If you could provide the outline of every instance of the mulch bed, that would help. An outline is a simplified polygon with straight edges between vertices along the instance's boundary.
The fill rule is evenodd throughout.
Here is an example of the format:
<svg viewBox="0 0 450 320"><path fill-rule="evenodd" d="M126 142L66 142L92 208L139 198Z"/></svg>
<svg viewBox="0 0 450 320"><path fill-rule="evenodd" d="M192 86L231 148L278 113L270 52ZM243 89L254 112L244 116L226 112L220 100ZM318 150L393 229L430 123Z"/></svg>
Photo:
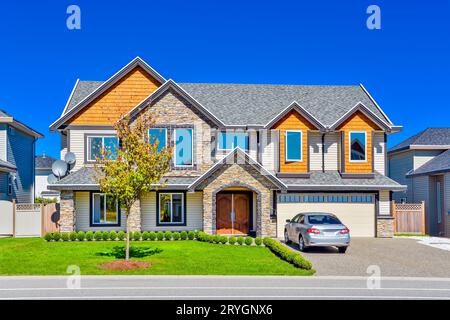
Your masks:
<svg viewBox="0 0 450 320"><path fill-rule="evenodd" d="M124 271L136 269L144 269L148 268L152 265L151 264L147 262L136 261L117 260L113 261L96 266L102 269L117 270Z"/></svg>

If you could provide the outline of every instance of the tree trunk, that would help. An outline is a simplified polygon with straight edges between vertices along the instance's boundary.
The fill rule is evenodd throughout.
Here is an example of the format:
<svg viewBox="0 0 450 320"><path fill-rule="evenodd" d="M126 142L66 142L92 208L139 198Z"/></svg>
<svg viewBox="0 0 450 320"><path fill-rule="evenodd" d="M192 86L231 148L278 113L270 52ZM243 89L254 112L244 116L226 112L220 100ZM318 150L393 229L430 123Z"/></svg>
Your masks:
<svg viewBox="0 0 450 320"><path fill-rule="evenodd" d="M126 225L126 252L125 257L126 261L128 261L130 257L129 256L130 238L130 230L128 221L129 213L131 208L127 208Z"/></svg>

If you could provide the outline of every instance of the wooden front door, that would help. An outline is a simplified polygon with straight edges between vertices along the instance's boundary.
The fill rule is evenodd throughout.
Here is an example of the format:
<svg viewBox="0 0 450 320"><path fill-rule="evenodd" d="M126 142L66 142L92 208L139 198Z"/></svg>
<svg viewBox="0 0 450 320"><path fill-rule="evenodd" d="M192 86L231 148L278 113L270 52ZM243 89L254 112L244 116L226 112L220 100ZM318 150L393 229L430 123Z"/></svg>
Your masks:
<svg viewBox="0 0 450 320"><path fill-rule="evenodd" d="M249 234L250 210L250 193L218 193L216 201L216 210L217 232L219 234ZM232 215L231 213L234 209L234 221L232 221Z"/></svg>

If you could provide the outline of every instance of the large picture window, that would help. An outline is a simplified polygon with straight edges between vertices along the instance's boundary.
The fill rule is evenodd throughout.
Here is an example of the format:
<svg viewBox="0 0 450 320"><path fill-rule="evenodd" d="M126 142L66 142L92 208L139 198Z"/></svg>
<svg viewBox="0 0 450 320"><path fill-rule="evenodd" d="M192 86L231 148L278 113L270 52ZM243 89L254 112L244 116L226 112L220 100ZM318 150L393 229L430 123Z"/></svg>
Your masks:
<svg viewBox="0 0 450 320"><path fill-rule="evenodd" d="M178 128L174 130L174 139L175 143L174 154L174 160L175 166L182 167L189 167L193 166L193 128Z"/></svg>
<svg viewBox="0 0 450 320"><path fill-rule="evenodd" d="M158 143L157 151L160 152L165 146L166 148L167 134L167 129L165 128L151 128L153 129L149 129L149 142L152 143Z"/></svg>
<svg viewBox="0 0 450 320"><path fill-rule="evenodd" d="M249 138L248 133L244 132L219 132L218 139L218 149L221 150L225 150L227 151L235 149L237 147L241 148L243 150L248 150L249 148Z"/></svg>
<svg viewBox="0 0 450 320"><path fill-rule="evenodd" d="M119 225L119 208L117 200L113 196L107 195L103 193L92 193L92 211L91 209L92 217L92 225Z"/></svg>
<svg viewBox="0 0 450 320"><path fill-rule="evenodd" d="M303 161L302 160L302 131L292 130L286 130L285 137L285 144L286 152L285 157L287 162Z"/></svg>
<svg viewBox="0 0 450 320"><path fill-rule="evenodd" d="M367 149L366 132L350 132L349 135L350 146L349 144L350 152L350 161L353 162L365 162L367 159Z"/></svg>
<svg viewBox="0 0 450 320"><path fill-rule="evenodd" d="M159 201L158 224L184 224L184 193L159 193Z"/></svg>
<svg viewBox="0 0 450 320"><path fill-rule="evenodd" d="M111 136L89 136L87 140L88 147L87 150L87 161L96 161L96 159L101 157L101 151L104 147L108 152L108 160L112 160L116 159L117 155L117 151L119 146L119 143L117 137Z"/></svg>

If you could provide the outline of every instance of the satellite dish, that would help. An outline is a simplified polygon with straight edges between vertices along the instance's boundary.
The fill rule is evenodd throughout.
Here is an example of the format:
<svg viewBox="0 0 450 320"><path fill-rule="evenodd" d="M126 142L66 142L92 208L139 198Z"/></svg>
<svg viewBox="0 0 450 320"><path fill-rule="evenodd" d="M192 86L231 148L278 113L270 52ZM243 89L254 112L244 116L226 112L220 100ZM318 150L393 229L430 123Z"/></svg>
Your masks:
<svg viewBox="0 0 450 320"><path fill-rule="evenodd" d="M70 165L74 165L76 161L76 157L74 153L72 152L68 152L67 154L66 152L64 159L66 163Z"/></svg>
<svg viewBox="0 0 450 320"><path fill-rule="evenodd" d="M59 178L60 178L66 175L68 167L67 163L61 160L56 160L52 165L52 171L55 176Z"/></svg>
<svg viewBox="0 0 450 320"><path fill-rule="evenodd" d="M50 174L47 178L48 185L49 184L53 184L57 182L58 180L58 179L54 174Z"/></svg>

